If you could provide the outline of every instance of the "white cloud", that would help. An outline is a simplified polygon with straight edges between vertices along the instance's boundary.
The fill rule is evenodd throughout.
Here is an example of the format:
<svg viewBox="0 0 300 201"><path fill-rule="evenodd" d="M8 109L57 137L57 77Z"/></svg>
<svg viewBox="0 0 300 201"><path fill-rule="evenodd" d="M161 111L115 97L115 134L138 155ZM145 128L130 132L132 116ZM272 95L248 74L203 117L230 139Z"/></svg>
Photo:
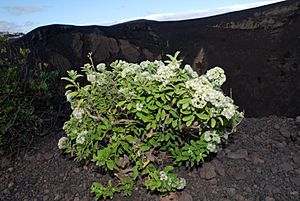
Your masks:
<svg viewBox="0 0 300 201"><path fill-rule="evenodd" d="M19 16L24 14L28 14L31 13L44 11L45 9L39 7L31 6L25 6L23 7L19 6L16 6L12 7L4 7L2 8L10 14L14 16Z"/></svg>
<svg viewBox="0 0 300 201"><path fill-rule="evenodd" d="M162 21L170 21L179 20L192 19L206 17L236 11L252 8L261 6L274 3L284 1L282 0L270 0L266 1L260 1L252 3L244 4L238 4L230 6L211 9L195 10L181 12L171 13L164 13L141 16L117 21L105 22L101 23L101 25L109 25L121 23L134 20L141 19L153 20Z"/></svg>
<svg viewBox="0 0 300 201"><path fill-rule="evenodd" d="M28 30L35 24L32 22L28 21L23 24L17 24L12 22L6 21L1 21L0 19L0 32L5 32L7 31L11 33L18 32L25 32L23 31Z"/></svg>

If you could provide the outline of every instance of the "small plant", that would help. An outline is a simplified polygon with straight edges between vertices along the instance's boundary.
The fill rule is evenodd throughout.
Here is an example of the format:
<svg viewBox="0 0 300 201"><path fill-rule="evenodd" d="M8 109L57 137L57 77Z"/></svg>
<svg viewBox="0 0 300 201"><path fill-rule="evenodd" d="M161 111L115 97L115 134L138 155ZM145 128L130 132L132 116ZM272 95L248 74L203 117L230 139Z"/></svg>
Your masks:
<svg viewBox="0 0 300 201"><path fill-rule="evenodd" d="M28 97L26 97L24 89L20 78L18 73L18 66L24 65L26 56L29 54L29 50L20 49L20 60L16 63L12 62L7 58L3 57L7 50L5 48L1 48L0 71L1 76L0 79L0 130L0 144L2 147L5 143L9 143L10 140L15 140L14 136L17 136L19 131L24 132L29 128L23 123L28 122L38 122L37 118L33 115L34 109ZM35 124L31 124L30 128L35 129ZM20 139L20 141L26 141L25 137Z"/></svg>
<svg viewBox="0 0 300 201"><path fill-rule="evenodd" d="M16 151L14 147L23 147L32 141L33 137L39 132L41 131L42 123L44 120L43 114L45 111L45 105L42 110L38 105L42 105L42 102L50 103L46 105L51 106L50 99L50 93L49 86L56 82L53 80L59 76L53 72L46 72L44 68L41 65L37 68L32 68L27 79L22 77L21 69L23 69L28 66L27 57L30 53L30 49L24 49L20 48L16 59L7 58L6 54L8 50L4 47L2 47L0 53L0 75L1 73L0 82L0 148L3 148L11 154ZM5 38L0 38L0 46L5 40Z"/></svg>
<svg viewBox="0 0 300 201"><path fill-rule="evenodd" d="M232 99L224 95L220 87L226 80L224 72L219 66L210 70L204 75L198 75L189 65L181 66L182 60L177 59L179 51L174 56L168 55L169 61L144 61L139 64L129 63L122 61L116 61L110 64L111 71L107 69L104 63L94 66L90 53L90 64L85 64L82 69L89 84L81 86L79 80L85 77L73 70L68 71L69 77L64 79L68 81L66 96L71 105L73 111L69 120L65 123L63 128L68 136L59 139L58 148L63 149L77 160L88 159L93 161L97 165L114 174L117 180L109 181L107 187L95 182L91 189L97 199L111 197L116 193L123 192L124 195L130 195L138 179L142 180L145 186L149 191L164 194L185 188L185 178L178 178L172 171L174 166L183 166L192 167L201 163L208 154L217 152L219 144L226 141L229 133L233 132L243 117L243 113L239 112Z"/></svg>

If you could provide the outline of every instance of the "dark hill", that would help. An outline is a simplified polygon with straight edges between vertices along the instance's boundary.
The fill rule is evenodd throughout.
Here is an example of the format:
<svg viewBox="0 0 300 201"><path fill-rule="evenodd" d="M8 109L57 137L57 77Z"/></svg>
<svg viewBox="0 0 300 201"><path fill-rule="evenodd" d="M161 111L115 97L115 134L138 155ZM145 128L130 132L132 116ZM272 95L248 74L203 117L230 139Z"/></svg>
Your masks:
<svg viewBox="0 0 300 201"><path fill-rule="evenodd" d="M68 69L80 66L87 61L86 56L88 52L93 52L95 62L104 62L108 63L117 59L121 59L136 62L146 59L162 59L167 52L172 54L177 50L181 50L181 56L199 72L203 72L217 65L224 68L228 79L224 87L226 93L229 94L229 87L232 87L233 97L237 104L246 111L247 116L266 116L271 114L285 116L296 116L300 114L300 18L299 1L292 0L256 8L207 18L170 22L162 22L139 20L108 27L100 26L87 26L83 27L64 25L53 25L37 28L18 40L10 41L10 45L15 48L24 47L31 49L31 62L47 62L51 68L64 72Z"/></svg>

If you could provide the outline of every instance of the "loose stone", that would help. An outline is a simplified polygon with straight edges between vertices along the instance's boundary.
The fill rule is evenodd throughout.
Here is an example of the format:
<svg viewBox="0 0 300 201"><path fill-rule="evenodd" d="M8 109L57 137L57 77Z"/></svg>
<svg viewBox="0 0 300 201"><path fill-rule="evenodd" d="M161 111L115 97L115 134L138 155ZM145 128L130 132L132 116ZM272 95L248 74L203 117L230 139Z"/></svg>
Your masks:
<svg viewBox="0 0 300 201"><path fill-rule="evenodd" d="M227 155L228 158L235 159L243 159L247 157L248 153L246 149L240 149L234 152L229 152Z"/></svg>
<svg viewBox="0 0 300 201"><path fill-rule="evenodd" d="M213 178L216 177L215 167L211 164L209 163L205 163L201 169L200 172L200 176L203 180L204 179L208 180Z"/></svg>

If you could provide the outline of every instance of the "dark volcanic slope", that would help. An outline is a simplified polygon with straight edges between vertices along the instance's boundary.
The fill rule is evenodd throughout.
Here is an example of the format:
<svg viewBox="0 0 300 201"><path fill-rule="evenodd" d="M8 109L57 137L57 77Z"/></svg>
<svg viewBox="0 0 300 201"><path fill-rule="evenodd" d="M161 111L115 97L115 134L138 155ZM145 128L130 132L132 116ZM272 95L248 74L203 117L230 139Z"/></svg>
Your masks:
<svg viewBox="0 0 300 201"><path fill-rule="evenodd" d="M132 62L136 62L146 59L162 59L166 53L173 53L177 50L182 51L181 56L185 58L185 62L190 63L197 71L202 72L217 65L225 69L228 79L224 88L227 94L231 86L233 93L233 97L241 108L246 110L247 116L264 116L272 114L287 116L296 116L300 114L300 65L300 16L299 1L292 0L258 8L201 19L172 22L160 22L140 20L108 27L93 26L81 27L62 25L54 25L38 28L29 33L24 37L10 43L15 47L23 46L32 49L32 58L36 61L48 62L52 67L63 72L67 69L80 66L86 61L87 52L93 52L95 61L108 63L116 59L124 59Z"/></svg>

